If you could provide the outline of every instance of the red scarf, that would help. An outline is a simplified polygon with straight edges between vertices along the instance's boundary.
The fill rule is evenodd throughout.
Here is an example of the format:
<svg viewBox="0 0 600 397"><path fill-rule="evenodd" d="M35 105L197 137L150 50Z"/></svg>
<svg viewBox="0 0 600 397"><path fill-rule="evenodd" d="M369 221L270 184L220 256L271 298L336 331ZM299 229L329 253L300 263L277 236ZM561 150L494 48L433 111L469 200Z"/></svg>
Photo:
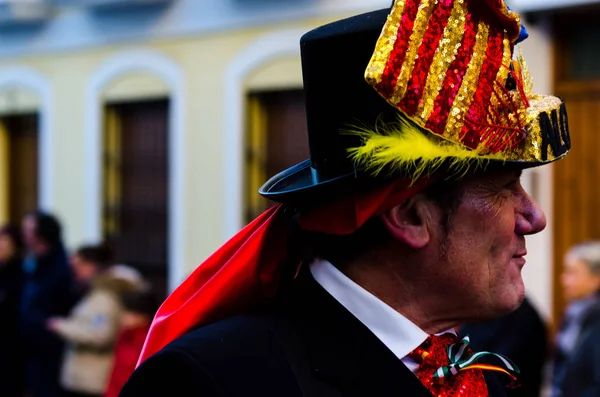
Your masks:
<svg viewBox="0 0 600 397"><path fill-rule="evenodd" d="M233 315L241 313L274 296L278 288L281 265L286 258L286 241L289 229L280 204L271 208L257 218L226 243L196 269L164 302L155 316L138 363L140 363L195 326L209 324ZM336 235L350 234L358 229L373 216L381 214L399 204L428 186L433 180L424 178L411 185L410 180L400 180L377 189L340 200L328 205L311 211L299 219L300 226L303 230Z"/></svg>

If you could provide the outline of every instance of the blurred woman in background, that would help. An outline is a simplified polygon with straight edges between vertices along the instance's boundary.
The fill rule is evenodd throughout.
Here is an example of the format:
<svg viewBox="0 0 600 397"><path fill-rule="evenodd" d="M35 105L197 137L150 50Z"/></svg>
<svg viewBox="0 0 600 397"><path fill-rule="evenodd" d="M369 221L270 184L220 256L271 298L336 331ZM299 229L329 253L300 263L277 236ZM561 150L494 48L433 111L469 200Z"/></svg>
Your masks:
<svg viewBox="0 0 600 397"><path fill-rule="evenodd" d="M563 393L566 383L574 381L565 376L567 366L570 361L578 359L575 353L596 325L600 323L600 241L590 241L578 245L571 248L565 257L563 273L561 279L564 297L569 302L559 328L556 340L556 350L554 362L552 385L553 389L552 397L573 397Z"/></svg>
<svg viewBox="0 0 600 397"><path fill-rule="evenodd" d="M0 395L10 397L22 397L24 388L24 364L21 360L21 354L19 336L19 315L20 301L23 279L22 265L23 253L23 246L19 227L8 225L0 228L0 319L1 323L0 334Z"/></svg>
<svg viewBox="0 0 600 397"><path fill-rule="evenodd" d="M48 328L64 339L68 344L61 374L61 384L65 391L65 396L102 396L106 391L114 356L114 346L119 328L122 306L121 300L124 293L140 288L131 279L118 276L118 272L111 272L111 254L104 246L87 246L78 249L71 259L71 263L77 282L89 289L67 318L53 318L48 321Z"/></svg>

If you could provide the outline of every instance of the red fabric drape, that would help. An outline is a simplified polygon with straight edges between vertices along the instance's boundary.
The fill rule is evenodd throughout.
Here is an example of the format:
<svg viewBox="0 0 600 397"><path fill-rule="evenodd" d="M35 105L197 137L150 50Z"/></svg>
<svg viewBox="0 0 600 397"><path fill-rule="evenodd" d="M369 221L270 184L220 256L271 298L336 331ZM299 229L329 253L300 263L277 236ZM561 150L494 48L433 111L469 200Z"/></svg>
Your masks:
<svg viewBox="0 0 600 397"><path fill-rule="evenodd" d="M277 205L263 213L225 244L196 269L165 301L156 314L137 365L195 326L208 324L234 314L239 313L274 295L279 285L279 270L286 257L287 228L281 205ZM401 203L430 184L431 179L423 179L412 184L407 180L400 180L372 191L363 193L317 208L299 218L300 225L303 230L340 235L354 232L373 216L380 214Z"/></svg>

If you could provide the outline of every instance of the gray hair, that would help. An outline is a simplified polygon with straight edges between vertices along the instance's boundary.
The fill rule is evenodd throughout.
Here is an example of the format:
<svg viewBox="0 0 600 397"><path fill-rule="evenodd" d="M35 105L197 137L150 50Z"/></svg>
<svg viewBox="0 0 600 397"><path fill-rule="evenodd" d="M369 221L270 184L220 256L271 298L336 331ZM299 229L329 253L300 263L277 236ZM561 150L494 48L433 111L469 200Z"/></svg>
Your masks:
<svg viewBox="0 0 600 397"><path fill-rule="evenodd" d="M577 245L571 248L567 253L567 257L576 258L582 260L588 266L592 273L600 275L600 241L589 241Z"/></svg>

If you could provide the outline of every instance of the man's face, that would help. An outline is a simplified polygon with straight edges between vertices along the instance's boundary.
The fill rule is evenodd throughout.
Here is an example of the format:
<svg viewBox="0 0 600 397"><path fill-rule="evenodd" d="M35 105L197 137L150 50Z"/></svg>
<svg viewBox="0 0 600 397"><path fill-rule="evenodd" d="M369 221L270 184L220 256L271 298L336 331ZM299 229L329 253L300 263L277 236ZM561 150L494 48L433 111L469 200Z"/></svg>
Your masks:
<svg viewBox="0 0 600 397"><path fill-rule="evenodd" d="M545 228L546 220L542 211L522 187L520 181L520 172L505 171L483 173L463 181L463 194L462 199L451 220L447 233L440 233L438 240L438 257L441 263L439 287L445 288L449 299L454 299L457 307L467 311L466 315L476 318L492 317L515 310L523 300L525 293L521 270L525 264L526 247L524 235L537 233Z"/></svg>
<svg viewBox="0 0 600 397"><path fill-rule="evenodd" d="M561 281L565 298L569 301L578 300L586 298L600 290L600 275L594 274L586 262L579 258L572 256L567 256L565 259L564 270L561 276Z"/></svg>
<svg viewBox="0 0 600 397"><path fill-rule="evenodd" d="M70 261L71 267L77 281L84 284L90 282L93 278L98 272L98 267L93 263L84 259L79 254L75 254L71 256Z"/></svg>

